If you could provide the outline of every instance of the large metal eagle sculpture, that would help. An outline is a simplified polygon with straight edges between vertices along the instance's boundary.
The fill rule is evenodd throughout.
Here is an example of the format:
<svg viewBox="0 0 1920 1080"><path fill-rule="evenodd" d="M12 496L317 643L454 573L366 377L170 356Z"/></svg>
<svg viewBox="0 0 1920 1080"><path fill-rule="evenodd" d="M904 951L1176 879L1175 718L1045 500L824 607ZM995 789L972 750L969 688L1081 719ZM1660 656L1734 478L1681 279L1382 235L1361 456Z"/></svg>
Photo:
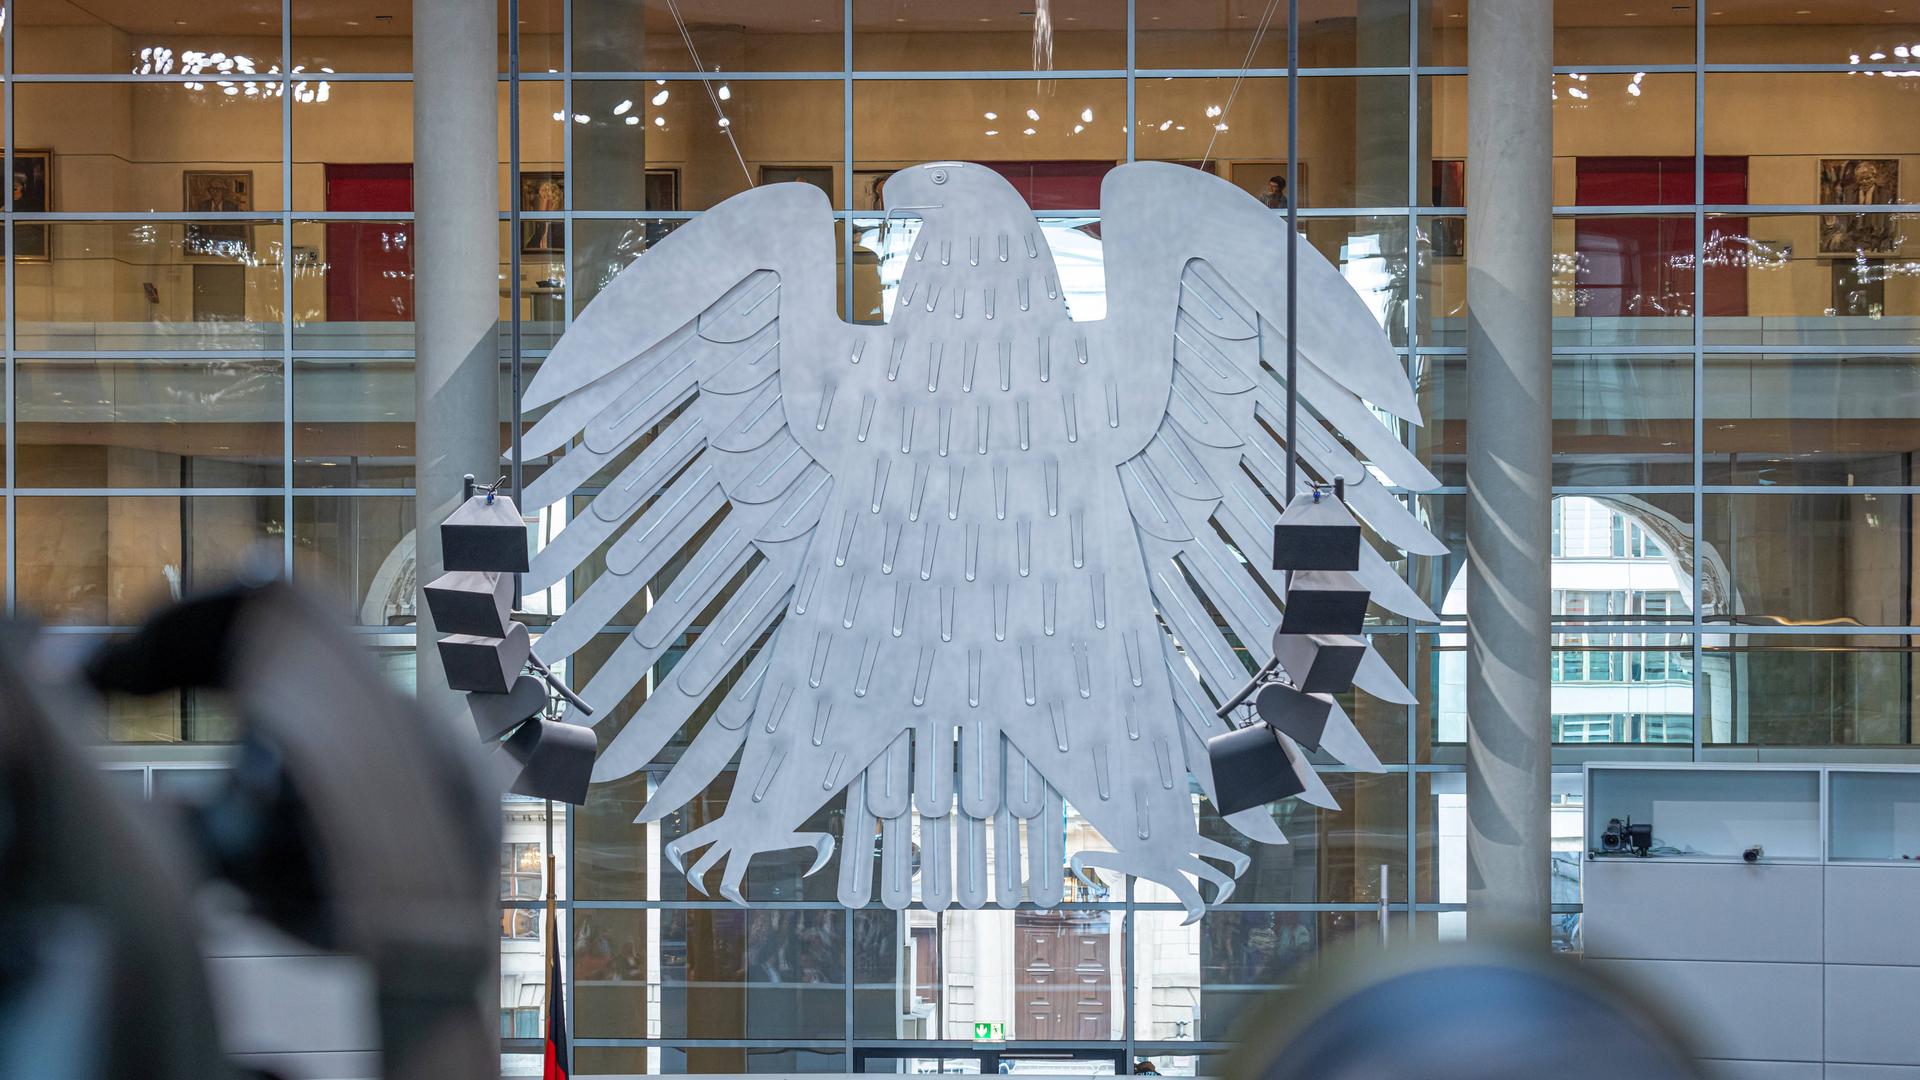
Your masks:
<svg viewBox="0 0 1920 1080"><path fill-rule="evenodd" d="M620 272L575 321L529 385L526 407L552 406L524 438L528 455L567 451L527 492L530 506L553 504L620 459L631 459L532 562L529 590L558 582L604 546L605 569L546 632L538 649L550 663L579 649L696 539L682 566L582 692L604 717L737 577L744 580L598 758L596 781L642 769L718 690L725 694L640 814L647 821L677 810L739 759L725 813L668 845L675 863L702 849L689 881L723 865L720 892L733 900L754 854L811 845L825 865L833 837L794 831L829 801L845 797L842 903L933 907L1060 903L1065 864L1133 875L1166 885L1197 919L1205 880L1224 901L1248 857L1200 833L1188 780L1212 795L1205 739L1228 729L1214 709L1250 676L1227 633L1264 663L1286 585L1264 562L1284 485L1286 220L1222 180L1180 165L1144 162L1117 167L1103 181L1101 225L1108 303L1103 321L1071 321L1049 247L1029 208L1001 175L980 165L941 161L898 171L884 188L889 210L921 219L886 325L849 325L835 314L836 240L830 205L815 186L785 182L742 193L698 217ZM1365 303L1322 255L1298 243L1299 459L1307 480L1345 478L1348 503L1384 545L1426 555L1445 550L1386 486L1437 483L1373 410L1419 422L1406 372ZM1434 615L1369 544L1358 577L1381 607L1422 620ZM1352 769L1379 771L1379 760L1336 705L1322 748ZM1369 648L1354 684L1392 703L1413 700L1389 666ZM1064 853L1064 803L1071 804L1113 849ZM1225 818L1249 838L1286 842L1263 807ZM1305 802L1335 808L1327 789L1304 763Z"/></svg>

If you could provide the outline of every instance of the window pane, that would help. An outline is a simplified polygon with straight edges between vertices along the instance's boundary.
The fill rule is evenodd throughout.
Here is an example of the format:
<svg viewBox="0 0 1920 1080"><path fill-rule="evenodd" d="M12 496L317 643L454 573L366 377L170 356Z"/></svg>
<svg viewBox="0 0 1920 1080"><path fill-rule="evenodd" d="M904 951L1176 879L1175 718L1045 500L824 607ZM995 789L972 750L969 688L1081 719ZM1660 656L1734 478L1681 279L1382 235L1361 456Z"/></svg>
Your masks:
<svg viewBox="0 0 1920 1080"><path fill-rule="evenodd" d="M132 626L170 598L223 583L261 541L277 541L283 529L279 496L45 496L17 498L16 569L20 607L51 623Z"/></svg>
<svg viewBox="0 0 1920 1080"><path fill-rule="evenodd" d="M282 228L267 221L212 222L14 222L16 346L24 350L277 350L282 344L280 321L283 308L280 255Z"/></svg>
<svg viewBox="0 0 1920 1080"><path fill-rule="evenodd" d="M1554 342L1555 346L1688 345L1692 342L1694 231L1691 217L1588 216L1555 218L1554 226ZM1715 291L1715 273L1708 271L1708 292Z"/></svg>
<svg viewBox="0 0 1920 1080"><path fill-rule="evenodd" d="M1711 63L1846 63L1854 55L1873 65L1896 67L1912 62L1915 56L1899 57L1894 49L1920 39L1920 14L1909 4L1893 4L1883 0L1824 0L1819 4L1783 5L1721 4L1708 11L1706 26L1706 60Z"/></svg>
<svg viewBox="0 0 1920 1080"><path fill-rule="evenodd" d="M843 83L822 81L747 81L715 86L719 109L697 80L586 81L574 85L572 207L591 210L701 210L761 183L798 179L817 184L839 204L839 166L845 148L842 139Z"/></svg>
<svg viewBox="0 0 1920 1080"><path fill-rule="evenodd" d="M1395 346L1405 346L1407 337L1409 276L1406 219L1399 216L1315 218L1300 219L1301 231L1307 242L1327 258L1362 298Z"/></svg>
<svg viewBox="0 0 1920 1080"><path fill-rule="evenodd" d="M1692 477L1692 359L1682 356L1571 354L1553 358L1553 483L1566 485L1689 484ZM1416 386L1426 424L1415 431L1415 451L1444 484L1465 484L1467 393L1467 358L1455 355L1416 356Z"/></svg>
<svg viewBox="0 0 1920 1080"><path fill-rule="evenodd" d="M305 488L410 487L413 481L414 427L414 370L410 360L371 360L320 358L297 361L294 365L293 407L294 486Z"/></svg>
<svg viewBox="0 0 1920 1080"><path fill-rule="evenodd" d="M1466 836L1466 777L1464 772L1420 774L1416 782L1416 864L1419 868L1418 899L1422 903L1465 904L1467 897ZM1581 902L1580 873L1586 850L1584 777L1579 771L1552 773L1549 806L1551 903L1576 904ZM1434 928L1443 941L1464 938L1465 914L1457 912L1433 913L1439 925ZM1554 932L1557 938L1569 930L1556 915Z"/></svg>
<svg viewBox="0 0 1920 1080"><path fill-rule="evenodd" d="M35 206L25 199L19 208L44 211L259 212L283 207L279 83L136 83L95 84L30 84L14 88L16 169L48 169L48 196ZM75 125L74 117L87 117L87 123Z"/></svg>
<svg viewBox="0 0 1920 1080"><path fill-rule="evenodd" d="M1705 125L1707 153L1745 161L1745 195L1708 201L1765 204L1911 203L1920 200L1920 194L1910 182L1902 193L1899 157L1920 152L1920 138L1907 121L1920 106L1920 87L1907 78L1867 78L1855 73L1717 73L1706 76ZM1845 61L1846 56L1805 56L1803 62Z"/></svg>
<svg viewBox="0 0 1920 1080"><path fill-rule="evenodd" d="M843 67L841 0L794 0L776 5L751 2L682 4L678 7L701 63L695 64L668 0L572 0L574 69L584 71L834 71Z"/></svg>
<svg viewBox="0 0 1920 1080"><path fill-rule="evenodd" d="M574 1034L582 1038L625 1037L720 1039L813 1038L845 1030L844 911L730 908L656 911L576 909Z"/></svg>
<svg viewBox="0 0 1920 1080"><path fill-rule="evenodd" d="M1286 175L1288 100L1285 78L1252 78L1241 81L1226 77L1140 80L1137 85L1136 155L1141 158L1209 163L1209 169L1259 197L1267 196L1269 177ZM1408 85L1404 76L1302 78L1300 160L1296 178L1298 204L1303 207L1388 206L1406 203ZM1272 205L1286 205L1276 196Z"/></svg>
<svg viewBox="0 0 1920 1080"><path fill-rule="evenodd" d="M413 159L413 94L410 82L322 82L295 83L292 91L291 134L294 210L367 211L401 211L411 209L411 163Z"/></svg>
<svg viewBox="0 0 1920 1080"><path fill-rule="evenodd" d="M276 69L280 54L280 5L274 0L231 0L216 6L111 5L100 15L103 5L70 3L66 0L15 0L7 14L14 19L13 62L15 72L207 74L215 78L230 74L266 73Z"/></svg>
<svg viewBox="0 0 1920 1080"><path fill-rule="evenodd" d="M1759 623L1836 621L1871 626L1904 626L1915 624L1912 582L1914 497L1908 494L1750 494L1708 494L1703 498L1702 558L1707 576L1702 582L1705 613L1722 621Z"/></svg>
<svg viewBox="0 0 1920 1080"><path fill-rule="evenodd" d="M1419 42L1420 63L1424 65L1464 67L1467 61L1468 0L1421 0L1420 9L1426 20L1421 30Z"/></svg>
<svg viewBox="0 0 1920 1080"><path fill-rule="evenodd" d="M1705 374L1706 484L1768 484L1902 485L1914 482L1913 456L1920 447L1920 359L1897 355L1707 355Z"/></svg>
<svg viewBox="0 0 1920 1080"><path fill-rule="evenodd" d="M206 361L194 360L116 361L20 360L15 376L16 482L22 487L275 487L283 482L280 364L264 360Z"/></svg>
<svg viewBox="0 0 1920 1080"><path fill-rule="evenodd" d="M1658 205L1694 202L1694 77L1682 74L1568 74L1554 76L1553 130L1556 181L1553 201L1557 205ZM1739 199L1745 162L1708 161L1709 203Z"/></svg>
<svg viewBox="0 0 1920 1080"><path fill-rule="evenodd" d="M343 5L325 0L291 0L293 57L291 71L298 74L304 71L387 72L409 72L412 68L411 3L376 7Z"/></svg>
<svg viewBox="0 0 1920 1080"><path fill-rule="evenodd" d="M1037 43L1034 11L1020 5L930 5L908 0L854 0L854 66L859 70L898 71L992 69L1116 69L1126 66L1126 13L1123 5L1097 0L1057 0L1051 6L1051 30Z"/></svg>
<svg viewBox="0 0 1920 1080"><path fill-rule="evenodd" d="M842 1051L818 1048L693 1046L622 1047L578 1046L573 1053L577 1076L586 1077L605 1075L642 1075L847 1073L847 1057ZM538 1075L538 1060L531 1075Z"/></svg>
<svg viewBox="0 0 1920 1080"><path fill-rule="evenodd" d="M1695 54L1695 20L1693 7L1683 4L1649 4L1634 0L1555 0L1553 61L1557 65L1588 64L1691 64Z"/></svg>
<svg viewBox="0 0 1920 1080"><path fill-rule="evenodd" d="M1826 636L1740 634L1707 639L1702 661L1703 735L1707 743L1810 746L1914 744L1915 686L1920 685L1915 638L1904 636Z"/></svg>
<svg viewBox="0 0 1920 1080"><path fill-rule="evenodd" d="M1288 840L1285 845L1268 845L1248 839L1206 806L1199 817L1202 835L1237 849L1252 858L1248 870L1239 876L1229 904L1284 903L1371 903L1380 900L1382 865L1388 869L1388 899L1406 900L1406 774L1321 773L1322 777L1340 810L1314 808L1296 798L1283 800L1265 808ZM1140 901L1173 899L1162 886L1136 882L1135 896Z"/></svg>
<svg viewBox="0 0 1920 1080"><path fill-rule="evenodd" d="M971 1041L975 1020L1005 1023L1008 1040L1059 1042L1120 1039L1124 1014L1123 923L1119 912L1104 909L896 911L870 907L853 913L855 970L854 1029L856 1038Z"/></svg>
<svg viewBox="0 0 1920 1080"><path fill-rule="evenodd" d="M1140 68L1275 68L1286 68L1289 31L1286 5L1270 6L1244 0L1218 5L1198 5L1171 0L1140 0L1136 5L1137 34L1136 61ZM1377 3L1370 0L1333 0L1313 6L1299 29L1299 63L1301 67L1390 67L1407 65L1409 3ZM1263 14L1268 19L1261 35Z"/></svg>
<svg viewBox="0 0 1920 1080"><path fill-rule="evenodd" d="M1379 938L1379 920L1373 912L1269 912L1211 910L1196 924L1183 926L1184 912L1158 910L1138 912L1133 978L1136 1001L1153 1003L1153 1007L1135 1009L1135 1037L1142 1039L1190 1040L1224 1040L1236 1037L1240 1025L1253 1009L1272 1009L1275 989L1294 987L1309 980L1317 967L1323 950L1348 941L1365 942Z"/></svg>
<svg viewBox="0 0 1920 1080"><path fill-rule="evenodd" d="M1920 344L1920 292L1913 287L1909 260L1920 251L1920 215L1891 213L1823 215L1715 216L1708 219L1705 340L1707 344L1844 345L1869 348L1877 344Z"/></svg>
<svg viewBox="0 0 1920 1080"><path fill-rule="evenodd" d="M410 351L414 343L414 266L413 227L410 221L295 221L294 226L294 344L297 349L372 349Z"/></svg>
<svg viewBox="0 0 1920 1080"><path fill-rule="evenodd" d="M1100 178L1125 156L1125 86L1122 80L992 80L864 81L854 84L854 148L856 193L877 174L929 161L960 159L983 164L1007 176L1035 210L1097 209Z"/></svg>
<svg viewBox="0 0 1920 1080"><path fill-rule="evenodd" d="M407 496L305 496L294 498L294 579L334 604L336 612L367 626L404 626L414 622L416 599L413 530L414 499Z"/></svg>

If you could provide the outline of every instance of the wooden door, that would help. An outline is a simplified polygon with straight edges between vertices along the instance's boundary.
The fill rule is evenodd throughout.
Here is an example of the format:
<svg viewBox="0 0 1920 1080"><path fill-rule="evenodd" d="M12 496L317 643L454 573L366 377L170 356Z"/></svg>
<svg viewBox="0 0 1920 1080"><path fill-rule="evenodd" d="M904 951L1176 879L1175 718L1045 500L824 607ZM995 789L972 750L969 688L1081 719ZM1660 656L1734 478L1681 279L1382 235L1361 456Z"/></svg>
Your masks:
<svg viewBox="0 0 1920 1080"><path fill-rule="evenodd" d="M1109 914L1102 912L1057 911L1053 912L1022 912L1016 915L1016 1013L1011 1038L1030 1041L1101 1040L1112 1037L1111 942Z"/></svg>

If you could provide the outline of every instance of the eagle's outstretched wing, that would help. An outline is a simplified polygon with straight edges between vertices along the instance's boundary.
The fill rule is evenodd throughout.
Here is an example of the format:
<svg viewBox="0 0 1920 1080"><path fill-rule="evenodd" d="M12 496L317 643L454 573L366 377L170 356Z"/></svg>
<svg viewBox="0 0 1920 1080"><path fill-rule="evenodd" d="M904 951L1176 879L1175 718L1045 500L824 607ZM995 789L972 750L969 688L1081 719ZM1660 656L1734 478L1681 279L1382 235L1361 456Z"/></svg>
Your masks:
<svg viewBox="0 0 1920 1080"><path fill-rule="evenodd" d="M1211 605L1257 664L1269 658L1286 582L1266 565L1272 522L1284 497L1287 222L1221 179L1184 166L1144 161L1115 169L1102 184L1102 229L1110 312L1103 328L1114 348L1148 349L1173 359L1170 387L1151 387L1164 419L1141 453L1121 466L1121 479L1142 545L1156 606L1186 655L1168 656L1191 769L1204 790L1213 791L1202 740L1226 729L1197 689L1191 670L1223 700L1248 677L1206 606ZM1382 545L1420 555L1446 551L1381 479L1418 491L1438 484L1373 408L1418 424L1421 418L1405 369L1363 300L1331 264L1302 239L1297 266L1300 485L1344 478L1348 503ZM1435 616L1371 544L1363 546L1359 578L1381 608L1430 622ZM1377 772L1381 762L1336 704L1323 748L1353 768ZM1370 646L1354 685L1393 703L1414 700L1404 684ZM1331 806L1324 788L1308 775L1307 801ZM1272 832L1267 815L1253 814L1253 825Z"/></svg>
<svg viewBox="0 0 1920 1080"><path fill-rule="evenodd" d="M577 317L525 392L525 407L553 406L523 439L526 454L567 453L527 488L526 505L548 506L617 466L603 488L534 559L524 585L539 590L563 579L604 546L604 569L542 636L538 649L549 663L572 654L607 624L678 555L685 563L582 691L601 716L631 690L698 615L745 573L722 610L648 701L648 723L629 723L598 758L595 779L621 777L647 764L781 615L808 542L834 481L787 427L779 370L808 351L848 347L865 329L844 324L833 311L835 262L831 206L809 185L782 184L746 193L695 219L618 276ZM739 740L697 741L673 776L673 787L698 790L724 768ZM714 719L723 730L740 728L753 709L752 695L729 693Z"/></svg>

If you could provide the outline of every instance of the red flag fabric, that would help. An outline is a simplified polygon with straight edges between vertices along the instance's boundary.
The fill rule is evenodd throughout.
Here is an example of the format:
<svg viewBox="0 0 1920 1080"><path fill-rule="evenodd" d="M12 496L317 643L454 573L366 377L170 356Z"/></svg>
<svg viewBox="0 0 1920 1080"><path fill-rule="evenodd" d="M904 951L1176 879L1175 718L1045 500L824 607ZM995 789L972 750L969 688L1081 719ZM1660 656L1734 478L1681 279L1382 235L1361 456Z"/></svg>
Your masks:
<svg viewBox="0 0 1920 1080"><path fill-rule="evenodd" d="M548 1006L544 1057L543 1080L569 1080L567 1040L564 993L558 947L557 920L550 914L548 922L547 1002Z"/></svg>

